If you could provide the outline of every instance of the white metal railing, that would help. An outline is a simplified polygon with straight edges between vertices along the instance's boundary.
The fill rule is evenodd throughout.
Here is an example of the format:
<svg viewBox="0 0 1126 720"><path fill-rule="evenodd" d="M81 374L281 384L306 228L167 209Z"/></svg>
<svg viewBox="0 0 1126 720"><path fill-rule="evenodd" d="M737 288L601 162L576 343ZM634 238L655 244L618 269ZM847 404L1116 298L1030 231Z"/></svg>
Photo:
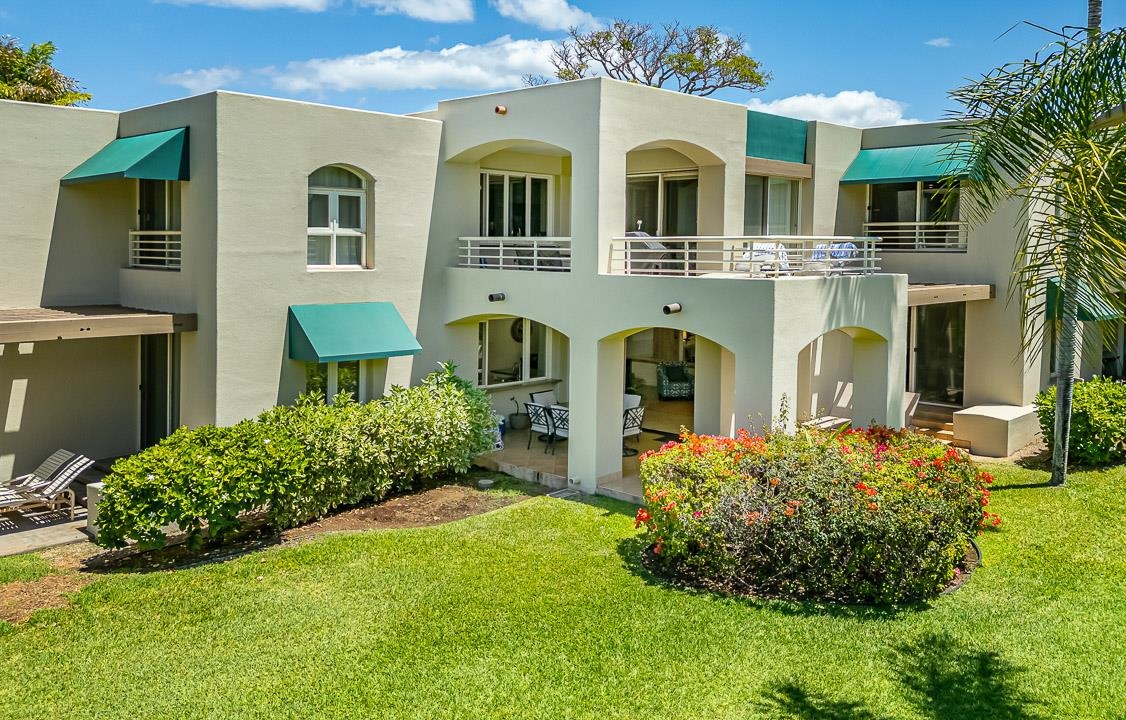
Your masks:
<svg viewBox="0 0 1126 720"><path fill-rule="evenodd" d="M129 231L129 267L178 271L181 267L181 231L163 230L152 231Z"/></svg>
<svg viewBox="0 0 1126 720"><path fill-rule="evenodd" d="M459 255L458 266L463 267L532 271L569 272L571 267L571 237L460 237L459 242Z"/></svg>
<svg viewBox="0 0 1126 720"><path fill-rule="evenodd" d="M881 250L931 252L965 252L967 248L967 231L965 223L960 221L946 221L942 222L877 222L865 223L863 227L865 235L880 237L879 246Z"/></svg>
<svg viewBox="0 0 1126 720"><path fill-rule="evenodd" d="M799 275L870 274L880 270L875 237L816 236L676 237L662 236L658 237L615 237L611 242L608 272L614 274L683 276L780 277Z"/></svg>

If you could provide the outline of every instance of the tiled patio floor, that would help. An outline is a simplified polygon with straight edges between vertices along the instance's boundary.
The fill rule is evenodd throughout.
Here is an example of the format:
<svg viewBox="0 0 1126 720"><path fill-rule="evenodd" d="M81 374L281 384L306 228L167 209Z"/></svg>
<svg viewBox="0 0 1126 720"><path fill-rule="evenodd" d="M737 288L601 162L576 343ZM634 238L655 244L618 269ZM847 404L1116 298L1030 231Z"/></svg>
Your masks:
<svg viewBox="0 0 1126 720"><path fill-rule="evenodd" d="M553 455L546 443L537 436L532 438L529 448L529 430L509 430L504 438L505 448L481 459L481 463L505 473L557 489L567 487L567 442L558 442ZM678 434L681 426L691 427L693 404L689 401L647 402L643 433L638 440L631 439L624 443L625 447L642 452L656 449L669 439ZM622 457L621 477L600 483L598 493L630 502L641 502L641 490L637 455Z"/></svg>

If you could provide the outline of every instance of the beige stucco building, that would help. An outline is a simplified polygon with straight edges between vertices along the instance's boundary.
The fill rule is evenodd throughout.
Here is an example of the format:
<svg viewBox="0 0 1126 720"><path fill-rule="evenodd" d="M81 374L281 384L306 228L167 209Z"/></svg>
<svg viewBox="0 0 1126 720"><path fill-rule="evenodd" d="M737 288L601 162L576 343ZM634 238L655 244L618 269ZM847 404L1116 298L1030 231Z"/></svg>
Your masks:
<svg viewBox="0 0 1126 720"><path fill-rule="evenodd" d="M351 392L364 400L415 380L448 358L491 393L499 414L512 413L538 391L550 390L569 416L566 479L588 493L622 473L623 394L676 405L697 432L730 434L738 427L827 416L902 425L912 417L984 452L1006 452L1030 438L1028 403L1050 378L1041 352L1021 352L1019 311L1004 300L1014 241L1015 209L974 228L936 211L943 197L935 149L947 146L949 132L936 124L862 130L748 112L745 107L600 78L442 102L434 112L398 116L220 92L120 113L0 102L4 143L0 185L0 480L29 469L59 446L104 459L136 451L182 424L233 423L310 390ZM689 390L668 391L670 372ZM1086 370L1101 371L1096 347Z"/></svg>

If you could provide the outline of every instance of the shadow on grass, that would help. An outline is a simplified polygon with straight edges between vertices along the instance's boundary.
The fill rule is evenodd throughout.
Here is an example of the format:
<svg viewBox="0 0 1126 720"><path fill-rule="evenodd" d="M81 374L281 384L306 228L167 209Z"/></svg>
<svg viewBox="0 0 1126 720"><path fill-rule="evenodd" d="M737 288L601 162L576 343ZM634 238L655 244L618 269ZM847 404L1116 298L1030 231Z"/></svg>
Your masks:
<svg viewBox="0 0 1126 720"><path fill-rule="evenodd" d="M645 560L648 545L643 536L637 535L621 539L617 546L617 552L627 570L650 585L711 601L735 603L745 607L775 612L785 616L801 616L836 617L885 621L891 621L905 614L926 610L931 606L926 602L898 605L853 605L816 601L804 601L742 595L720 589L692 585L650 566Z"/></svg>
<svg viewBox="0 0 1126 720"><path fill-rule="evenodd" d="M963 718L989 718L993 720L1034 720L1043 717L1038 706L1018 684L1023 671L995 652L971 647L945 634L931 633L916 640L893 648L888 655L888 675L896 685L900 696L920 716L934 720L959 720ZM758 704L761 711L771 717L798 718L805 720L876 720L891 716L876 713L860 702L833 697L807 689L791 677L765 690Z"/></svg>

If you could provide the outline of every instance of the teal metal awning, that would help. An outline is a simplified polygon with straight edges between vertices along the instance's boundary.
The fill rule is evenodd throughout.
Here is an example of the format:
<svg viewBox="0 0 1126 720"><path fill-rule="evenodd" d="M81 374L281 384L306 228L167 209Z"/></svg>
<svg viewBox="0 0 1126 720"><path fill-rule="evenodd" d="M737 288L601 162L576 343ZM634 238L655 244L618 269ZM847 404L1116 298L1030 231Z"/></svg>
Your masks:
<svg viewBox="0 0 1126 720"><path fill-rule="evenodd" d="M805 163L808 124L806 121L757 111L747 110L746 156L797 163Z"/></svg>
<svg viewBox="0 0 1126 720"><path fill-rule="evenodd" d="M188 128L179 128L171 130L115 139L62 178L62 185L110 179L189 180L188 145Z"/></svg>
<svg viewBox="0 0 1126 720"><path fill-rule="evenodd" d="M970 143L958 142L886 148L861 149L841 179L841 184L860 183L873 184L933 180L946 176L966 176L969 157Z"/></svg>
<svg viewBox="0 0 1126 720"><path fill-rule="evenodd" d="M289 340L289 357L294 360L311 361L322 363L381 358L417 354L422 348L392 303L387 302L290 305L288 318Z"/></svg>
<svg viewBox="0 0 1126 720"><path fill-rule="evenodd" d="M1078 285L1078 319L1085 322L1098 322L1115 320L1123 316L1091 290L1086 284L1080 281ZM1059 319L1062 309L1062 297L1059 291L1058 280L1050 278L1047 282L1046 295L1046 311L1051 319Z"/></svg>

